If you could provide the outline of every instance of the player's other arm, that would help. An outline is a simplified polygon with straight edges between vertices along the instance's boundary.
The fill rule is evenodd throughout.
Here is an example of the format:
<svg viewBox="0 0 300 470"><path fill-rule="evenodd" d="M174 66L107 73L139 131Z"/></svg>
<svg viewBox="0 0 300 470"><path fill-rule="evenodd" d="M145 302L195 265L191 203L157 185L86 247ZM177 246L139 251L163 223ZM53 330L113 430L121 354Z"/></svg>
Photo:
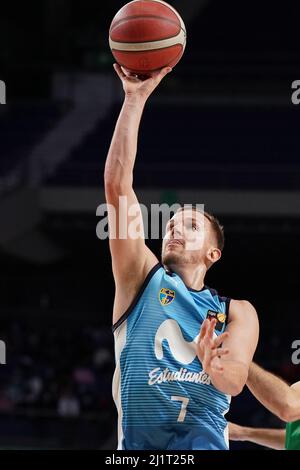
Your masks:
<svg viewBox="0 0 300 470"><path fill-rule="evenodd" d="M145 104L150 95L164 77L171 69L167 68L155 74L148 79L143 81L124 70L115 63L114 68L122 82L125 94L124 103L115 130L107 158L104 177L106 200L108 204L108 211L110 234L110 247L112 258L113 271L116 287L116 291L113 322L116 323L129 306L137 293L148 273L158 261L154 255L146 246L143 234L143 223L141 211L133 187L133 171L136 157L139 127ZM129 230L134 224L142 235L138 237Z"/></svg>
<svg viewBox="0 0 300 470"><path fill-rule="evenodd" d="M224 370L220 380L218 380L218 373L216 377L217 383L223 384L223 379L229 383L233 390L232 396L238 395L242 390L246 383L250 366L257 346L259 335L259 324L257 314L255 309L250 302L233 300L230 302L229 315L229 321L226 330L228 334L222 345L223 348L228 349L229 353L222 360Z"/></svg>
<svg viewBox="0 0 300 470"><path fill-rule="evenodd" d="M277 450L285 450L285 441L286 433L285 429L273 429L255 428L240 426L229 422L229 439L232 441L245 441L252 442L259 445L271 448Z"/></svg>
<svg viewBox="0 0 300 470"><path fill-rule="evenodd" d="M255 309L249 302L232 300L230 304L229 317L229 322L225 333L214 339L213 335L216 322L215 320L206 320L202 325L198 347L198 356L202 364L203 368L208 374L214 386L220 391L229 395L236 396L241 392L247 380L249 368L257 345L259 333L259 327L257 315Z"/></svg>
<svg viewBox="0 0 300 470"><path fill-rule="evenodd" d="M247 386L255 397L270 411L286 422L292 422L300 419L300 381L291 386L273 374L263 369L256 364L252 363L249 370L249 374L247 382Z"/></svg>

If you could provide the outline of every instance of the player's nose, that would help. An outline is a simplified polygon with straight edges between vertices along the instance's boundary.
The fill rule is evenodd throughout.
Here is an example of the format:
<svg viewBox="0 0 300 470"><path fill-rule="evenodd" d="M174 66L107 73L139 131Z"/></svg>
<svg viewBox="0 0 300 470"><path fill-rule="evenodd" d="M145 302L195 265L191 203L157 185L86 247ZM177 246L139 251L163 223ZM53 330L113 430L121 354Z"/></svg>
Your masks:
<svg viewBox="0 0 300 470"><path fill-rule="evenodd" d="M174 224L172 228L172 233L171 231L172 238L177 239L182 239L183 237L182 225L180 224Z"/></svg>

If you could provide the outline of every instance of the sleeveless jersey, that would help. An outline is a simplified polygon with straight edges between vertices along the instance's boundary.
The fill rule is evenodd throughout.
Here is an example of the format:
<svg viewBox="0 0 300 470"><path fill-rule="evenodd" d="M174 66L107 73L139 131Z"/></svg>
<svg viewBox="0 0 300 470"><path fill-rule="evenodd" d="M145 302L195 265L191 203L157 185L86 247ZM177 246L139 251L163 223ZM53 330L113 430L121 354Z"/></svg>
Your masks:
<svg viewBox="0 0 300 470"><path fill-rule="evenodd" d="M148 275L138 295L128 310L114 327L116 366L113 382L113 395L118 411L118 450L175 450L228 449L228 430L225 415L229 409L231 397L217 390L212 384L209 376L205 373L197 356L196 347L201 326L206 317L217 319L215 334L220 335L226 328L230 298L220 297L216 291L205 286L200 292L188 288L177 274L166 272L162 265L156 265Z"/></svg>

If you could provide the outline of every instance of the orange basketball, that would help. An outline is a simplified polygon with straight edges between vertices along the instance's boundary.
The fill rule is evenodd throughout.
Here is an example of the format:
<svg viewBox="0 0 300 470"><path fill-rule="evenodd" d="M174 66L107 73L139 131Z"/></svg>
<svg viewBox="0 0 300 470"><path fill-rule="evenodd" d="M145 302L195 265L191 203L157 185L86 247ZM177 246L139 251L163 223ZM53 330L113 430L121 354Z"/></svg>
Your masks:
<svg viewBox="0 0 300 470"><path fill-rule="evenodd" d="M171 6L165 2L160 0L134 0L126 5L117 13L112 22L109 35L110 47L117 63L134 73L145 75L167 66L173 67L179 62L183 55L186 44L186 30L184 22L176 10Z"/></svg>

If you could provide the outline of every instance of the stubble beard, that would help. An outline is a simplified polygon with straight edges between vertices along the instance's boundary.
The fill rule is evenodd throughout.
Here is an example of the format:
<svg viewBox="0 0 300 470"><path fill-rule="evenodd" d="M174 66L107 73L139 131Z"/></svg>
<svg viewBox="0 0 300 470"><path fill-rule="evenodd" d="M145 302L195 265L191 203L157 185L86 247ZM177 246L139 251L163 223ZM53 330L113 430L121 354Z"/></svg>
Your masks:
<svg viewBox="0 0 300 470"><path fill-rule="evenodd" d="M177 253L173 252L169 252L162 255L162 261L163 265L173 270L178 266L191 265L195 264L195 265L199 264L200 260L196 253L187 255L186 253L184 254Z"/></svg>

